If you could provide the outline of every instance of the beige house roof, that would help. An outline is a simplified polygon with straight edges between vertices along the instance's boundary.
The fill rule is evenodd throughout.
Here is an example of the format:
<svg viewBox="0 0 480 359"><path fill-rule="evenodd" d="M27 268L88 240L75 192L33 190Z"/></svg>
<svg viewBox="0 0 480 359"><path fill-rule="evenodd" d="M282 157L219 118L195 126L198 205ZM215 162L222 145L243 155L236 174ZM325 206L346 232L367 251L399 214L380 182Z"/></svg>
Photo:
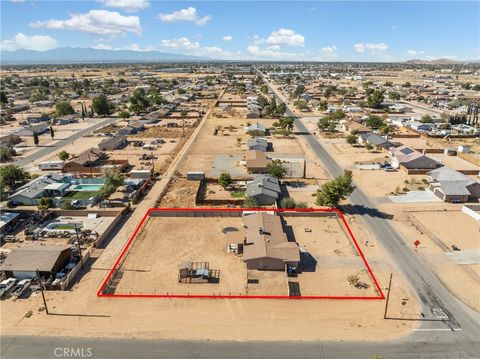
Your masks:
<svg viewBox="0 0 480 359"><path fill-rule="evenodd" d="M59 246L52 245L50 246L27 246L12 250L5 260L1 268L4 271L34 271L38 269L41 272L48 272L52 270L56 263L61 253L66 250L70 250L71 247L67 245Z"/></svg>
<svg viewBox="0 0 480 359"><path fill-rule="evenodd" d="M266 168L269 163L271 163L271 160L267 158L267 156L265 152L255 150L251 150L246 153L245 157L246 163L247 168Z"/></svg>
<svg viewBox="0 0 480 359"><path fill-rule="evenodd" d="M300 256L298 245L294 242L288 242L287 236L284 232L280 217L264 212L244 215L243 220L245 234L245 238L243 250L243 260L246 261L253 259L267 257L280 259L286 262L299 262Z"/></svg>

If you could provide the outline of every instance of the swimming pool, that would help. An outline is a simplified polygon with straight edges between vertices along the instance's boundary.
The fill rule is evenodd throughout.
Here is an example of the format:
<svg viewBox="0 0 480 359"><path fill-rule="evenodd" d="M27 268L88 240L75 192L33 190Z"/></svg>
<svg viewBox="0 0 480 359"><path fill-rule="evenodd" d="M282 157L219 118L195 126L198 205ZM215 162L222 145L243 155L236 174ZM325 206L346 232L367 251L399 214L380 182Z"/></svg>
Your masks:
<svg viewBox="0 0 480 359"><path fill-rule="evenodd" d="M102 184L78 184L80 185L75 185L69 188L72 190L77 191L89 191L93 192L96 191L100 191L103 186Z"/></svg>

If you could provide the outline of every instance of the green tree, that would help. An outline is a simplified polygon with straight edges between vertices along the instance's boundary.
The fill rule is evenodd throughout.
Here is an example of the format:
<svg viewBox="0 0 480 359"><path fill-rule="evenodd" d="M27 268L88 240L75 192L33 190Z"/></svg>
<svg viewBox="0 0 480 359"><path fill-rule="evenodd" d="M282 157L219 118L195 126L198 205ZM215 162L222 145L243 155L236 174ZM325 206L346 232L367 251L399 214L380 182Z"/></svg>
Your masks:
<svg viewBox="0 0 480 359"><path fill-rule="evenodd" d="M92 105L93 111L99 115L100 116L104 116L112 114L114 106L108 100L106 96L102 94L96 97L92 100Z"/></svg>
<svg viewBox="0 0 480 359"><path fill-rule="evenodd" d="M339 203L347 198L354 191L355 187L352 182L352 171L345 170L343 174L325 183L317 190L316 197L316 204L320 206L338 207Z"/></svg>
<svg viewBox="0 0 480 359"><path fill-rule="evenodd" d="M104 179L104 184L107 185L111 185L115 189L120 186L124 186L124 177L118 170L110 168L104 168L102 172L102 176Z"/></svg>
<svg viewBox="0 0 480 359"><path fill-rule="evenodd" d="M7 102L9 102L5 91L1 90L3 91L0 91L0 103L2 104L2 108L3 107L9 103Z"/></svg>
<svg viewBox="0 0 480 359"><path fill-rule="evenodd" d="M320 101L319 106L319 111L324 112L328 109L328 102L326 101Z"/></svg>
<svg viewBox="0 0 480 359"><path fill-rule="evenodd" d="M149 99L147 97L144 89L140 88L139 88L134 91L132 96L130 99L130 105L129 110L137 114L142 112L146 110L150 105Z"/></svg>
<svg viewBox="0 0 480 359"><path fill-rule="evenodd" d="M369 151L373 150L374 148L374 146L370 143L367 142L365 145L365 148Z"/></svg>
<svg viewBox="0 0 480 359"><path fill-rule="evenodd" d="M384 125L384 122L382 118L376 115L370 115L365 121L365 125L370 128L373 129L377 129Z"/></svg>
<svg viewBox="0 0 480 359"><path fill-rule="evenodd" d="M432 123L434 122L431 116L429 115L423 115L421 119L421 122L424 123Z"/></svg>
<svg viewBox="0 0 480 359"><path fill-rule="evenodd" d="M124 111L120 111L119 114L118 114L120 118L125 119L129 118L131 116L129 111L123 110Z"/></svg>
<svg viewBox="0 0 480 359"><path fill-rule="evenodd" d="M12 154L16 154L15 153L15 152L12 148L4 146L1 146L0 149L0 162L6 162L11 161L12 158ZM12 152L13 150L13 153Z"/></svg>
<svg viewBox="0 0 480 359"><path fill-rule="evenodd" d="M294 118L292 117L283 117L279 119L278 124L279 127L285 130L292 131L294 126Z"/></svg>
<svg viewBox="0 0 480 359"><path fill-rule="evenodd" d="M69 159L70 155L67 151L64 150L58 153L59 160L60 159L62 161L67 161L65 160Z"/></svg>
<svg viewBox="0 0 480 359"><path fill-rule="evenodd" d="M351 134L346 137L346 142L351 145L353 146L353 145L357 143L358 137L357 135Z"/></svg>
<svg viewBox="0 0 480 359"><path fill-rule="evenodd" d="M293 93L293 96L297 98L305 92L305 86L303 85L297 85Z"/></svg>
<svg viewBox="0 0 480 359"><path fill-rule="evenodd" d="M243 203L243 207L246 208L258 208L258 204L255 198L247 196L246 196Z"/></svg>
<svg viewBox="0 0 480 359"><path fill-rule="evenodd" d="M286 168L283 164L281 160L272 160L267 166L268 173L273 176L279 179L281 179L285 177L288 173L288 168Z"/></svg>
<svg viewBox="0 0 480 359"><path fill-rule="evenodd" d="M276 106L275 113L276 116L280 116L284 115L287 110L287 107L285 103L281 102Z"/></svg>
<svg viewBox="0 0 480 359"><path fill-rule="evenodd" d="M57 117L62 116L63 116L75 113L75 111L71 105L70 102L66 101L60 101L56 103L55 108L55 114Z"/></svg>
<svg viewBox="0 0 480 359"><path fill-rule="evenodd" d="M52 208L54 203L53 204L53 199L48 197L44 197L40 199L38 204L37 207L42 210L43 209L45 209Z"/></svg>
<svg viewBox="0 0 480 359"><path fill-rule="evenodd" d="M22 168L16 165L10 164L11 165L0 166L0 187L6 186L13 191L15 189L24 183L24 181L30 177L28 173Z"/></svg>
<svg viewBox="0 0 480 359"><path fill-rule="evenodd" d="M267 84L266 86L265 84L260 87L260 92L264 93L268 93L268 89Z"/></svg>
<svg viewBox="0 0 480 359"><path fill-rule="evenodd" d="M381 105L384 100L384 91L379 89L375 89L372 93L368 95L367 99L367 103L368 107L373 108L377 108L375 109L381 108Z"/></svg>
<svg viewBox="0 0 480 359"><path fill-rule="evenodd" d="M224 172L223 174L222 172L218 180L218 184L225 188L225 187L229 186L232 182L232 179L229 173Z"/></svg>
<svg viewBox="0 0 480 359"><path fill-rule="evenodd" d="M33 133L33 140L35 145L37 146L39 143L39 137L37 132L35 130Z"/></svg>
<svg viewBox="0 0 480 359"><path fill-rule="evenodd" d="M283 197L280 203L280 204L282 208L289 208L289 209L297 207L294 199L289 197L285 197L284 199Z"/></svg>
<svg viewBox="0 0 480 359"><path fill-rule="evenodd" d="M400 100L401 97L399 93L394 91L390 91L388 95L391 100L396 101Z"/></svg>

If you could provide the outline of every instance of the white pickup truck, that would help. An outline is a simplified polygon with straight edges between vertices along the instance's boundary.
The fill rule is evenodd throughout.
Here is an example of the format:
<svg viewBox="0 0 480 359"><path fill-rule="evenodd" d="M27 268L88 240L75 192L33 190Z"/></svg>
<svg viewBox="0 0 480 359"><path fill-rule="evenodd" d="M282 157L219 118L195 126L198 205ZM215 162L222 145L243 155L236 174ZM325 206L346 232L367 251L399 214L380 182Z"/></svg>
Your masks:
<svg viewBox="0 0 480 359"><path fill-rule="evenodd" d="M2 298L6 295L7 295L9 291L10 291L17 281L13 278L8 278L0 283L0 298Z"/></svg>

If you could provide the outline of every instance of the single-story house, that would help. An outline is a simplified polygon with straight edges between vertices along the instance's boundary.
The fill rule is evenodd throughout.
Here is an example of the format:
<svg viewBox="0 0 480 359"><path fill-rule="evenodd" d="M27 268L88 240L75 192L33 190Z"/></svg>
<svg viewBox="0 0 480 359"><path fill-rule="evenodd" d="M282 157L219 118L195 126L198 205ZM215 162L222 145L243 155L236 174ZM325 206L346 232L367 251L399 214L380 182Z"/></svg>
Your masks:
<svg viewBox="0 0 480 359"><path fill-rule="evenodd" d="M247 127L245 127L245 133L249 133L252 132L257 133L257 134L262 136L266 134L267 130L266 127L261 124L257 123Z"/></svg>
<svg viewBox="0 0 480 359"><path fill-rule="evenodd" d="M430 185L429 189L437 196L445 202L459 202L463 203L472 200L478 200L480 197L480 182L472 179L469 177L459 172L448 167L442 167L429 172L428 173Z"/></svg>
<svg viewBox="0 0 480 359"><path fill-rule="evenodd" d="M251 108L253 109L249 109L249 110L246 114L246 118L248 119L252 119L259 118L261 114L260 110L256 108Z"/></svg>
<svg viewBox="0 0 480 359"><path fill-rule="evenodd" d="M67 173L78 172L78 169L83 167L95 167L101 165L101 161L107 157L105 153L99 149L91 148L86 150L67 162L65 164L61 172Z"/></svg>
<svg viewBox="0 0 480 359"><path fill-rule="evenodd" d="M269 146L269 144L267 140L262 138L254 137L256 138L249 139L247 142L248 151L249 150L255 150L263 152L266 152Z"/></svg>
<svg viewBox="0 0 480 359"><path fill-rule="evenodd" d="M388 149L395 146L394 145L393 143L389 141L384 137L374 133L361 133L357 141L361 144L368 143L374 146L377 150L380 149Z"/></svg>
<svg viewBox="0 0 480 359"><path fill-rule="evenodd" d="M0 137L0 146L5 146L7 147L12 146L21 142L21 140L20 136L13 134L8 134L10 135L5 135Z"/></svg>
<svg viewBox="0 0 480 359"><path fill-rule="evenodd" d="M52 197L65 195L66 191L70 186L70 175L64 174L58 174L50 174L38 177L17 189L15 193L8 197L8 200L25 205L37 205L38 200L44 197Z"/></svg>
<svg viewBox="0 0 480 359"><path fill-rule="evenodd" d="M354 131L359 134L372 132L372 130L360 123L355 121L345 121L340 123L343 131L348 131L351 133Z"/></svg>
<svg viewBox="0 0 480 359"><path fill-rule="evenodd" d="M267 166L271 163L271 159L267 158L267 153L256 150L252 150L247 152L245 156L247 171L250 173L265 173L267 170Z"/></svg>
<svg viewBox="0 0 480 359"><path fill-rule="evenodd" d="M66 125L72 123L78 122L78 118L76 115L70 114L71 115L67 115L55 118L53 122L56 125Z"/></svg>
<svg viewBox="0 0 480 359"><path fill-rule="evenodd" d="M116 136L114 137L106 138L103 140L98 144L98 148L103 151L110 150L114 150L120 148L125 145L126 145L127 141L125 137L123 136Z"/></svg>
<svg viewBox="0 0 480 359"><path fill-rule="evenodd" d="M37 275L36 271L38 270L41 276L49 277L57 273L62 271L69 262L72 254L72 250L70 245L57 246L53 245L44 246L36 245L32 245L19 248L12 249L3 263L1 268L5 273L7 277L13 277L19 280L24 279L34 279Z"/></svg>
<svg viewBox="0 0 480 359"><path fill-rule="evenodd" d="M289 242L286 234L283 229L281 218L276 215L264 212L254 213L244 214L242 219L243 225L240 231L232 232L227 232L227 251L242 254L242 259L246 263L247 269L258 270L285 270L286 265L297 267L300 260L300 253L297 243L293 242Z"/></svg>
<svg viewBox="0 0 480 359"><path fill-rule="evenodd" d="M434 127L433 124L424 123L417 121L413 121L415 122L408 123L407 126L415 130L422 132L427 132L432 131Z"/></svg>
<svg viewBox="0 0 480 359"><path fill-rule="evenodd" d="M279 181L276 177L260 174L262 175L256 175L253 180L247 183L246 190L246 195L250 197L255 199L256 203L260 205L273 205L280 196L281 192Z"/></svg>
<svg viewBox="0 0 480 359"><path fill-rule="evenodd" d="M392 167L397 168L401 165L408 169L434 169L441 166L441 163L432 158L425 155L420 152L405 145L395 148L390 148L389 151L392 159L391 161Z"/></svg>
<svg viewBox="0 0 480 359"><path fill-rule="evenodd" d="M44 133L48 131L49 129L50 128L46 125L41 124L37 125L24 128L19 131L14 134L16 134L22 137L32 137L34 132L35 132L39 135Z"/></svg>

